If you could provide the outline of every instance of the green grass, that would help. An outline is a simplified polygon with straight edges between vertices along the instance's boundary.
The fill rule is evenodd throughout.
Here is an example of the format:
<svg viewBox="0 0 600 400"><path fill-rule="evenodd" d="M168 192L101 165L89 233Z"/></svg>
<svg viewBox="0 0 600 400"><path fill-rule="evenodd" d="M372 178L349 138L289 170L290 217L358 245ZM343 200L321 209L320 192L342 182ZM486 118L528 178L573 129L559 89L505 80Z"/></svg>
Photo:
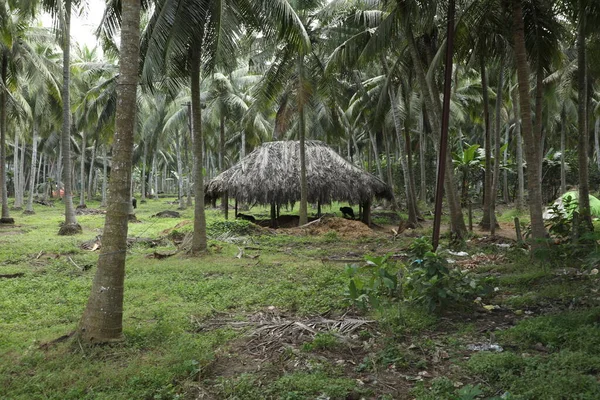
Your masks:
<svg viewBox="0 0 600 400"><path fill-rule="evenodd" d="M536 399L600 398L597 377L600 371L600 307L596 302L597 281L594 276L558 277L552 266L539 266L519 251L509 249L502 264L485 266L476 271L483 278L492 278L499 291L485 302L502 306L502 314L525 308L559 310L563 312L525 317L512 328L493 333L506 350L501 354L478 353L465 360L465 344L481 339L480 321L464 314L435 315L401 301L385 301L380 308L362 313L378 324L355 332L353 339L361 345L353 350L334 333L322 333L301 341L261 362L244 352L249 329L235 329L227 324L207 330L203 324L224 319L246 321L274 310L291 319L362 312L349 308L344 294L348 286L344 263L329 261L328 257L361 258L363 254L381 255L403 251L411 239L393 241L383 236L348 241L333 231L319 236L296 236L271 232L241 220L225 220L218 209L206 209L210 251L199 259L180 254L161 260L146 257L155 252L167 253L177 249L168 238L192 232L192 224L174 226L193 217L193 209L181 210L181 219L152 218L157 211L177 209L164 198L143 204L135 211L140 222L129 224L129 237L154 238L169 236L155 249L139 242L128 249L125 286L124 341L113 345L89 348L72 339L42 346L76 329L87 300L99 253L81 249L80 245L102 233L104 215L79 216L84 233L70 237L56 236L63 211L60 202L53 208L35 205L37 214L30 216L13 213L17 226L0 229L0 274L24 273L22 277L0 280L0 399L196 399L203 390L220 399L256 399L371 398L466 399L477 384L487 397L508 392L515 398ZM412 394L391 394L385 387L357 382L393 370L381 380L415 387ZM436 373L436 378L419 384L404 378L425 370ZM450 356L440 364L432 361L432 354L442 347ZM468 252L501 253L495 246L467 249ZM249 214L268 216L266 207L255 207ZM234 369L222 371L224 359L236 364ZM344 368L337 363L340 359L353 361ZM236 258L242 246L248 246L242 258ZM88 208L98 208L98 202L88 202ZM337 211L338 204L323 212ZM457 387L456 382L473 384Z"/></svg>

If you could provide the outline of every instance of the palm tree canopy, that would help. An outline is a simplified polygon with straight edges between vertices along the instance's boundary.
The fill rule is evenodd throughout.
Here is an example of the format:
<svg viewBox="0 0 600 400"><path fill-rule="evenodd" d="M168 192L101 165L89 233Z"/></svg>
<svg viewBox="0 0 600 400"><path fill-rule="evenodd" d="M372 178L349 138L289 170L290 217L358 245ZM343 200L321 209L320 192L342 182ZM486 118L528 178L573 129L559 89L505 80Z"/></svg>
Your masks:
<svg viewBox="0 0 600 400"><path fill-rule="evenodd" d="M292 204L300 200L300 184L299 141L275 141L265 143L244 158L237 164L219 175L208 183L206 193L209 198L218 197L225 191L239 202L265 204ZM392 189L378 178L349 163L332 149L321 141L306 141L306 161L309 202L324 204L329 204L333 201L346 201L352 204L362 204L374 198L393 200Z"/></svg>

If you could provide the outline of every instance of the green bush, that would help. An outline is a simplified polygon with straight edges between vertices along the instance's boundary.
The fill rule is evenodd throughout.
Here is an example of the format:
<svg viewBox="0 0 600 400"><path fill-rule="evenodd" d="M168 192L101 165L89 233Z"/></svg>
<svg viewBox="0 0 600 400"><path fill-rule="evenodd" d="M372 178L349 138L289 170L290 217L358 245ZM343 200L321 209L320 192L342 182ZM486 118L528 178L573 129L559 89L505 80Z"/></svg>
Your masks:
<svg viewBox="0 0 600 400"><path fill-rule="evenodd" d="M439 311L451 307L470 303L475 297L485 295L490 292L490 288L481 284L479 280L470 273L449 267L446 259L432 251L432 246L424 237L414 241L410 248L411 262L403 269L403 295L406 300L426 306L431 311Z"/></svg>
<svg viewBox="0 0 600 400"><path fill-rule="evenodd" d="M365 256L365 264L361 266L354 264L346 266L345 273L350 279L346 296L350 303L365 309L370 307L377 308L381 306L381 301L385 298L392 298L397 297L399 288L396 267L389 262L389 255L378 257Z"/></svg>

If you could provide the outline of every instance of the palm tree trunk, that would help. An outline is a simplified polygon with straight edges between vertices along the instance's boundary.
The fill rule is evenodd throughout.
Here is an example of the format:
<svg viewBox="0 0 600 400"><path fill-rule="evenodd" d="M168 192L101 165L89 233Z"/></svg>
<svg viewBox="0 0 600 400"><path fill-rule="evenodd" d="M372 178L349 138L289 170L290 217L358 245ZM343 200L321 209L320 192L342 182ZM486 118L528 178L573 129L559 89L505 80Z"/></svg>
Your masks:
<svg viewBox="0 0 600 400"><path fill-rule="evenodd" d="M95 194L94 183L93 179L95 170L94 165L96 156L96 152L97 142L95 139L92 145L92 151L90 161L90 163L88 181L88 200L92 200Z"/></svg>
<svg viewBox="0 0 600 400"><path fill-rule="evenodd" d="M107 172L108 161L107 150L107 146L105 143L103 146L103 170L102 191L102 198L100 207L106 207L107 205L107 181L108 177Z"/></svg>
<svg viewBox="0 0 600 400"><path fill-rule="evenodd" d="M480 227L485 230L489 230L491 226L490 215L490 210L492 199L492 174L491 151L492 148L491 137L488 89L486 69L484 57L481 57L480 62L483 99L484 125L485 141L484 145L485 153L484 190L483 215L480 223Z"/></svg>
<svg viewBox="0 0 600 400"><path fill-rule="evenodd" d="M561 155L560 159L561 165L561 194L566 193L566 168L565 161L566 139L566 113L564 103L561 112L561 137L560 141L561 151ZM596 134L596 145L598 148L598 137Z"/></svg>
<svg viewBox="0 0 600 400"><path fill-rule="evenodd" d="M191 83L193 136L194 162L195 168L194 172L195 192L194 229L190 253L194 256L207 251L206 221L204 201L204 183L202 167L203 167L203 137L201 123L200 74L200 54L199 49L193 49L191 59Z"/></svg>
<svg viewBox="0 0 600 400"><path fill-rule="evenodd" d="M7 112L6 114L7 100L5 90L0 90L0 188L2 200L0 224L14 224L14 219L10 217L9 211L8 198L7 176L6 167L6 138ZM3 85L6 87L6 83L8 62L6 50L2 50L1 72L0 72Z"/></svg>
<svg viewBox="0 0 600 400"><path fill-rule="evenodd" d="M35 214L33 207L33 200L35 189L36 174L35 172L37 165L37 151L38 131L37 124L34 119L32 130L33 130L32 145L31 168L31 172L29 182L29 190L28 199L25 211L25 214Z"/></svg>
<svg viewBox="0 0 600 400"><path fill-rule="evenodd" d="M515 121L514 126L514 134L516 146L516 164L518 185L517 186L517 198L516 205L518 210L522 210L525 206L524 193L524 172L523 163L524 165L523 156L523 141L521 133L521 122L519 108L518 87L516 87L512 93L512 104L514 117Z"/></svg>
<svg viewBox="0 0 600 400"><path fill-rule="evenodd" d="M422 96L428 111L429 122L435 135L438 139L441 132L440 122L442 118L442 111L439 98L439 94L433 83L427 80L421 60L418 51L412 29L409 24L406 30L409 50L421 91ZM445 160L439 160L446 163L446 173L444 175L444 187L450 211L451 223L451 231L455 238L461 239L467 232L454 179L452 159L451 152L446 152Z"/></svg>
<svg viewBox="0 0 600 400"><path fill-rule="evenodd" d="M537 241L545 240L546 232L542 215L542 201L541 184L539 179L541 166L540 166L537 148L540 143L536 143L531 116L531 111L529 77L530 77L525 42L525 35L521 0L513 0L512 8L514 42L518 81L520 109L522 124L523 137L525 144L525 152L527 163L528 188L530 217L532 230L532 240ZM534 242L534 247L538 245Z"/></svg>
<svg viewBox="0 0 600 400"><path fill-rule="evenodd" d="M594 133L595 147L595 151L597 168L600 172L600 118L596 118L595 123Z"/></svg>
<svg viewBox="0 0 600 400"><path fill-rule="evenodd" d="M398 107L397 99L391 86L388 90L394 123L398 144L398 149L400 156L400 160L403 172L404 188L405 188L407 203L408 219L406 223L406 228L414 228L418 225L417 208L414 202L414 196L410 196L413 189L411 187L411 181L409 174L408 161L405 153L405 144L402 135L402 123Z"/></svg>
<svg viewBox="0 0 600 400"><path fill-rule="evenodd" d="M179 131L177 130L175 134L175 141L176 153L178 181L178 193L179 209L183 210L186 208L184 195L183 178L183 166L181 148Z"/></svg>
<svg viewBox="0 0 600 400"><path fill-rule="evenodd" d="M490 230L492 235L495 235L496 225L496 218L495 214L497 193L500 179L500 161L501 139L501 117L502 95L504 88L504 58L502 55L500 59L498 82L498 87L496 96L495 113L495 121L494 134L495 138L494 142L494 162L493 179L491 189L490 216L489 214L490 222Z"/></svg>
<svg viewBox="0 0 600 400"><path fill-rule="evenodd" d="M506 167L508 160L508 144L510 140L510 124L508 120L505 129L505 143L506 145L503 152L503 163L505 167L503 174L503 187L502 191L503 195L503 200L505 204L508 204L510 200L509 197L508 174Z"/></svg>
<svg viewBox="0 0 600 400"><path fill-rule="evenodd" d="M300 192L299 225L302 226L308 222L308 213L307 206L308 192L306 170L305 138L305 126L304 103L303 82L304 56L299 54L298 61L298 73L299 79L298 98L299 120L299 145L300 167Z"/></svg>
<svg viewBox="0 0 600 400"><path fill-rule="evenodd" d="M61 92L63 117L62 126L61 141L63 172L64 198L63 196L65 207L65 222L60 229L58 235L70 235L82 232L81 226L77 223L73 201L72 181L71 154L70 146L71 126L70 95L69 84L70 86L70 35L71 13L71 0L66 0L65 3L63 35L63 83Z"/></svg>
<svg viewBox="0 0 600 400"><path fill-rule="evenodd" d="M81 152L80 158L81 156L80 163L80 201L79 206L84 208L85 204L85 198L86 194L85 185L85 167L86 145L87 145L86 140L86 134L85 129L82 133Z"/></svg>
<svg viewBox="0 0 600 400"><path fill-rule="evenodd" d="M419 148L419 155L420 177L420 198L423 203L427 203L427 195L426 172L426 139L424 129L423 117L423 113L420 113Z"/></svg>
<svg viewBox="0 0 600 400"><path fill-rule="evenodd" d="M14 147L13 156L13 185L14 189L15 199L13 206L14 210L22 210L22 203L20 199L20 192L21 186L20 182L22 179L19 166L20 166L19 149L20 142L19 137L17 133L15 133Z"/></svg>
<svg viewBox="0 0 600 400"><path fill-rule="evenodd" d="M586 9L584 0L579 0L579 19L577 35L578 88L578 158L579 180L579 209L581 228L584 228L579 230L580 235L584 231L591 232L594 228L591 217L589 195L589 177L588 148L587 103L588 99L587 90L587 79L586 56L585 40L586 18Z"/></svg>
<svg viewBox="0 0 600 400"><path fill-rule="evenodd" d="M141 3L137 0L122 0L122 13L120 73L117 89L117 100L116 125L108 205L100 254L90 296L79 326L79 338L89 343L105 343L122 339L124 274L127 246L128 218L129 207L131 203L130 192L132 165L133 144L136 114L136 99L139 58L139 23Z"/></svg>

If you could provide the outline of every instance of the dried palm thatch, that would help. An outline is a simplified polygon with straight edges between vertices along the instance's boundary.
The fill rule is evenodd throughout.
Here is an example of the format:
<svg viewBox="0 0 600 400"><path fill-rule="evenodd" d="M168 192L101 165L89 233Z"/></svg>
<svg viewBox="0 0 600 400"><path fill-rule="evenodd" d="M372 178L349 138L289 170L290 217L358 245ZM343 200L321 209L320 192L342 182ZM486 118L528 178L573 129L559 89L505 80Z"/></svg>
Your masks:
<svg viewBox="0 0 600 400"><path fill-rule="evenodd" d="M300 153L298 141L275 141L265 143L248 155L237 164L211 180L206 186L206 194L209 199L218 198L224 193L242 203L272 204L285 205L300 201ZM308 191L308 201L312 203L329 204L333 201L345 201L351 204L363 204L369 202L374 198L391 200L393 196L391 188L381 180L346 161L332 149L321 141L312 140L305 142Z"/></svg>

